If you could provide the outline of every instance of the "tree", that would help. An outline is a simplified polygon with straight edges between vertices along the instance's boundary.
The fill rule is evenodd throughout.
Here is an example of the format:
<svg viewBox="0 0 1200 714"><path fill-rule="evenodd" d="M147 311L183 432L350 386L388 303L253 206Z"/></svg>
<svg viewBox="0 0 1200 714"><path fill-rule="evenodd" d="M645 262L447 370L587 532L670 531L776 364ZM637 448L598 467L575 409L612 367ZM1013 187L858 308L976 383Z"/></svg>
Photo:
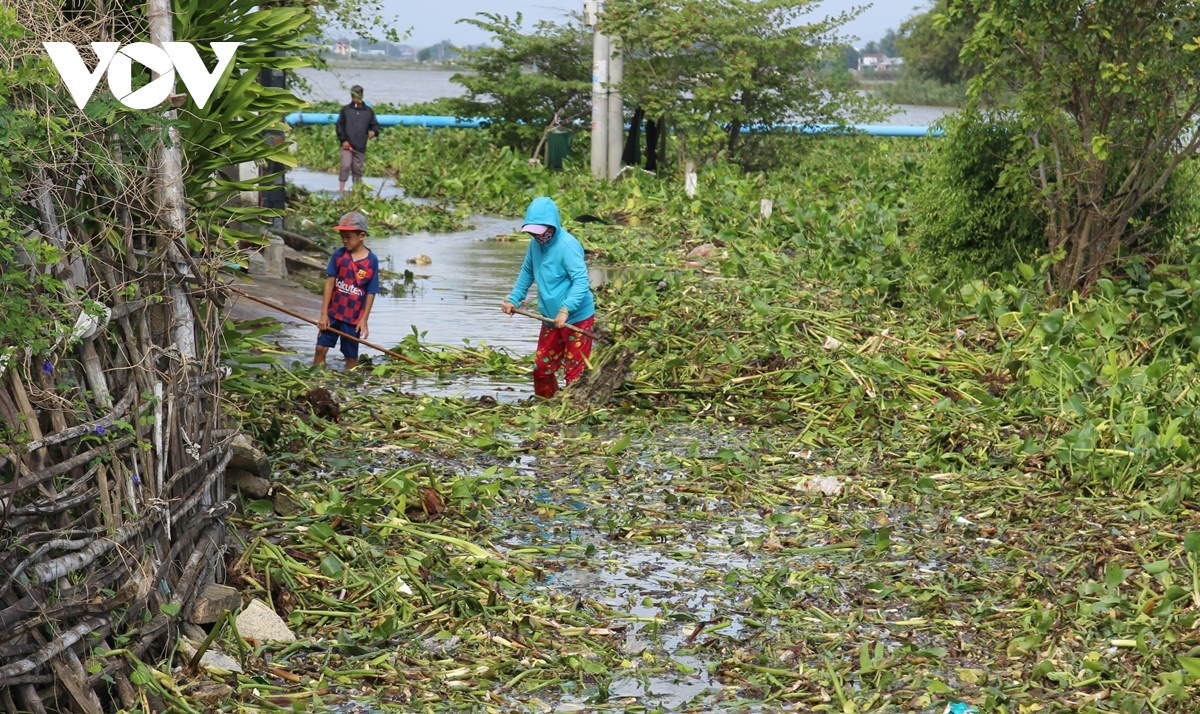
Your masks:
<svg viewBox="0 0 1200 714"><path fill-rule="evenodd" d="M463 63L470 71L454 75L450 80L466 87L466 96L448 102L458 116L487 116L505 144L527 151L533 150L546 130L554 125L571 125L590 112L591 33L575 15L565 25L539 20L531 34L525 34L520 13L513 19L496 14L480 13L474 18L460 20L492 34L494 46L483 46L464 52Z"/></svg>
<svg viewBox="0 0 1200 714"><path fill-rule="evenodd" d="M897 47L898 35L896 30L889 28L879 43L878 48L881 54L891 57L897 55Z"/></svg>
<svg viewBox="0 0 1200 714"><path fill-rule="evenodd" d="M966 60L979 62L984 70L970 81L970 97L977 104L1009 97L1022 123L1022 143L1048 216L1047 233L1049 254L1061 257L1053 275L1059 291L1089 286L1121 253L1137 250L1138 232L1130 229L1130 218L1157 199L1177 167L1200 150L1200 5L1190 0L1112 0L1082 3L1066 0L951 0L943 23L961 22L974 12L979 19L962 53Z"/></svg>
<svg viewBox="0 0 1200 714"><path fill-rule="evenodd" d="M930 9L905 20L895 40L895 49L905 59L905 66L915 71L922 77L935 80L947 85L966 81L978 71L977 66L961 63L960 54L966 41L972 34L976 17L975 13L966 7L958 19L951 21L946 16L949 0L936 0Z"/></svg>
<svg viewBox="0 0 1200 714"><path fill-rule="evenodd" d="M264 7L275 5L303 7L311 11L317 19L318 25L325 28L337 28L348 31L361 38L377 39L375 33L382 29L383 38L393 42L399 42L401 37L393 25L395 18L389 20L384 17L384 2L380 0L280 0L273 3L263 3Z"/></svg>
<svg viewBox="0 0 1200 714"><path fill-rule="evenodd" d="M652 116L668 116L694 159L715 153L722 145L732 156L738 151L741 134L746 127L798 122L811 124L844 122L849 112L865 110L869 104L842 75L822 69L826 62L840 59L843 43L835 31L854 16L851 12L805 23L819 0L608 0L601 22L604 33L622 38L625 50L624 95Z"/></svg>
<svg viewBox="0 0 1200 714"><path fill-rule="evenodd" d="M860 59L862 53L851 45L847 44L843 46L843 52L844 62L847 69L857 70Z"/></svg>
<svg viewBox="0 0 1200 714"><path fill-rule="evenodd" d="M417 60L421 62L436 61L440 62L453 59L460 57L459 53L450 40L444 40L436 44L418 51Z"/></svg>

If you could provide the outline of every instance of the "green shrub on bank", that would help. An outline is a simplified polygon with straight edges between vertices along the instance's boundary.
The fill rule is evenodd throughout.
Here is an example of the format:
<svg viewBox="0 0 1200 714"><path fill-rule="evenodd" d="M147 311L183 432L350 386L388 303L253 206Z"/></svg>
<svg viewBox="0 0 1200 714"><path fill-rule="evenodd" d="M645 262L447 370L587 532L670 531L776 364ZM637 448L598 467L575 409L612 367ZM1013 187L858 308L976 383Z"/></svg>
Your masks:
<svg viewBox="0 0 1200 714"><path fill-rule="evenodd" d="M947 135L935 144L923 172L924 181L913 194L911 232L920 247L920 264L936 276L956 278L982 277L1009 269L1018 262L1031 263L1047 249L1045 210L1019 142L1021 129L1011 116L998 112L986 116L968 110L942 119ZM1127 230L1135 237L1138 251L1159 260L1175 246L1195 237L1200 220L1200 161L1187 161L1172 176L1158 197L1141 208L1131 220Z"/></svg>
<svg viewBox="0 0 1200 714"><path fill-rule="evenodd" d="M54 334L67 320L67 310L54 296L63 289L63 284L46 268L58 264L62 259L61 252L39 235L27 236L17 229L11 209L0 208L0 315L3 315L3 329L0 333L0 376L14 350L27 350L36 357L41 356L62 336Z"/></svg>
<svg viewBox="0 0 1200 714"><path fill-rule="evenodd" d="M1020 129L1010 118L998 113L988 118L974 112L962 112L942 119L946 136L935 145L923 172L924 181L913 197L912 232L921 250L920 263L936 275L955 277L985 275L1012 267L1018 261L1032 262L1038 251L1045 251L1044 220L1034 187L1025 177L1008 169L1019 161L1013 142Z"/></svg>

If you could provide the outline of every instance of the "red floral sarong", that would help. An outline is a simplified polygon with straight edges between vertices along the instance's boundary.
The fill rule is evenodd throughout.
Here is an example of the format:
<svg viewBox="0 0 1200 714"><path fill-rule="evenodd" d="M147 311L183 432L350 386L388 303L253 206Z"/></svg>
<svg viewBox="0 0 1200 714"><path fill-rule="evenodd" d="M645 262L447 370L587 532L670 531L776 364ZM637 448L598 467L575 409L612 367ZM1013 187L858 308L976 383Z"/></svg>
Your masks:
<svg viewBox="0 0 1200 714"><path fill-rule="evenodd" d="M566 383L570 384L579 378L586 366L586 361L592 351L592 338L570 330L565 327L557 329L543 322L536 352L536 362L533 372L534 376L544 378L553 377L561 366L565 372ZM590 331L594 323L594 316L573 324L575 327Z"/></svg>

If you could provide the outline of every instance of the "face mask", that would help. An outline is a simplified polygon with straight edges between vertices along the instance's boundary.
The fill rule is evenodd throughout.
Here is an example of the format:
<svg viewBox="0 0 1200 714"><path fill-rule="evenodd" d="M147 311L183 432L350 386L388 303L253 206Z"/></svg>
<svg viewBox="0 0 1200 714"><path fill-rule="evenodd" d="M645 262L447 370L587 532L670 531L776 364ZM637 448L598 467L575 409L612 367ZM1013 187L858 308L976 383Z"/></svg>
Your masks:
<svg viewBox="0 0 1200 714"><path fill-rule="evenodd" d="M545 233L533 236L540 245L546 245L552 241L555 235L555 229L551 226Z"/></svg>

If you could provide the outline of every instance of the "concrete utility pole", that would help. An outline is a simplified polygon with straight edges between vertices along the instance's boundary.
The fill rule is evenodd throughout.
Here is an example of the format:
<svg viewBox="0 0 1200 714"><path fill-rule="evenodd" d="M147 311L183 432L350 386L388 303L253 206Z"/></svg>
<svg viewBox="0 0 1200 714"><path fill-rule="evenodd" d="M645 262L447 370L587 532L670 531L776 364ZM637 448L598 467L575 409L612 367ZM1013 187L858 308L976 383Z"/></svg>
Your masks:
<svg viewBox="0 0 1200 714"><path fill-rule="evenodd" d="M623 81L623 61L620 37L609 37L610 64L609 69L609 89L607 101L608 124L607 155L607 177L611 180L617 179L621 173L624 142L624 125L623 102L620 86Z"/></svg>
<svg viewBox="0 0 1200 714"><path fill-rule="evenodd" d="M608 91L605 86L609 81L609 60L610 52L609 39L596 29L599 13L603 12L604 0L584 0L585 23L594 29L592 73L592 98L593 102L591 132L591 171L596 179L604 179L608 177L608 145L609 123Z"/></svg>

